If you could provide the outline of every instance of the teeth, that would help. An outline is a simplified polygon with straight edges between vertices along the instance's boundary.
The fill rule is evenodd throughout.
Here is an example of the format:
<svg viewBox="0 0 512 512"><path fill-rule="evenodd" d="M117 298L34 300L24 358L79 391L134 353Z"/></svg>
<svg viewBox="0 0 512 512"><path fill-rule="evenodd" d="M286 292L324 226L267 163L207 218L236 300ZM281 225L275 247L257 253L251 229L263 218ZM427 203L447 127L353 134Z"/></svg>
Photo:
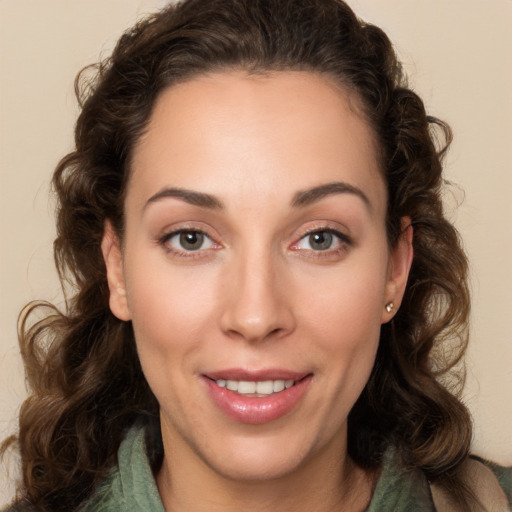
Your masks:
<svg viewBox="0 0 512 512"><path fill-rule="evenodd" d="M271 380L254 382L256 381L239 381L219 379L215 381L218 386L227 388L229 390L245 395L269 395L273 393L279 392L289 388L294 384L294 380Z"/></svg>
<svg viewBox="0 0 512 512"><path fill-rule="evenodd" d="M284 390L285 388L285 381L283 380L277 380L273 382L273 391L275 392L279 392Z"/></svg>
<svg viewBox="0 0 512 512"><path fill-rule="evenodd" d="M268 395L274 392L274 382L270 380L271 381L261 381L256 383L256 393Z"/></svg>
<svg viewBox="0 0 512 512"><path fill-rule="evenodd" d="M238 383L237 381L227 380L226 383L226 388L233 391L238 391Z"/></svg>
<svg viewBox="0 0 512 512"><path fill-rule="evenodd" d="M238 383L238 387L237 392L241 394L254 394L256 391L256 382L241 381L239 382Z"/></svg>

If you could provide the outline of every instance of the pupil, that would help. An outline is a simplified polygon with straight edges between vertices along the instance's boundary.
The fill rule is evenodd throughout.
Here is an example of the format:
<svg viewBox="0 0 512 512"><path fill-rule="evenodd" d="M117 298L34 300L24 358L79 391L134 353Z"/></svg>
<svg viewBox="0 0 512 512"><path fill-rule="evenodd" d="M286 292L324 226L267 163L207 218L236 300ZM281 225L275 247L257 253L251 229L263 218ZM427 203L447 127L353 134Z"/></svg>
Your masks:
<svg viewBox="0 0 512 512"><path fill-rule="evenodd" d="M181 246L187 250L198 250L202 245L204 240L204 236L202 233L194 232L184 232L180 234L180 242Z"/></svg>
<svg viewBox="0 0 512 512"><path fill-rule="evenodd" d="M310 241L310 245L313 249L320 250L325 250L329 249L332 243L333 235L328 232L318 232L312 234L309 239Z"/></svg>

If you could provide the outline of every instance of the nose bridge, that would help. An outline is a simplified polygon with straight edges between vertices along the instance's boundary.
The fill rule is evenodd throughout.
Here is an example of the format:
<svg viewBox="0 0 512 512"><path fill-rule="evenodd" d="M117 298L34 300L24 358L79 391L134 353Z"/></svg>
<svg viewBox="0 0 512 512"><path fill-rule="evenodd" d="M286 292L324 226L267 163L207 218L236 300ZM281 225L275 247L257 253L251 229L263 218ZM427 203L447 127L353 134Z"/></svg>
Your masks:
<svg viewBox="0 0 512 512"><path fill-rule="evenodd" d="M284 289L285 276L278 256L267 246L260 245L256 248L253 246L244 248L233 263L225 291L227 295L221 321L223 331L232 335L236 334L251 342L263 340L270 335L284 334L292 329L294 324L290 301Z"/></svg>

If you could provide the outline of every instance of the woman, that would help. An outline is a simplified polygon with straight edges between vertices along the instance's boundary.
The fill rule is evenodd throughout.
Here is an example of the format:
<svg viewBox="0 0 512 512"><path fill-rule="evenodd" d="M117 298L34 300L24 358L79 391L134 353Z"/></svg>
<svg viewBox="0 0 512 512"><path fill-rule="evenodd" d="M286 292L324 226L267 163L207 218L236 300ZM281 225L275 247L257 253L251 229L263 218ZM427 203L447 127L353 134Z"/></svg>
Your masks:
<svg viewBox="0 0 512 512"><path fill-rule="evenodd" d="M469 309L466 260L453 226L444 218L441 201L441 159L451 137L447 125L426 115L421 100L407 88L390 42L380 29L360 22L345 4L336 0L193 0L167 8L123 35L110 59L101 64L94 84L81 90L82 110L76 129L76 150L61 161L53 178L59 201L56 259L63 282L74 284L65 314L45 305L31 306L22 317L22 349L33 393L21 410L19 440L24 480L17 508L42 510L435 510L506 509L506 496L490 467L468 458L471 429L469 415L462 403L439 382L462 359ZM507 493L511 474L493 467ZM31 313L48 307L48 316L31 325Z"/></svg>

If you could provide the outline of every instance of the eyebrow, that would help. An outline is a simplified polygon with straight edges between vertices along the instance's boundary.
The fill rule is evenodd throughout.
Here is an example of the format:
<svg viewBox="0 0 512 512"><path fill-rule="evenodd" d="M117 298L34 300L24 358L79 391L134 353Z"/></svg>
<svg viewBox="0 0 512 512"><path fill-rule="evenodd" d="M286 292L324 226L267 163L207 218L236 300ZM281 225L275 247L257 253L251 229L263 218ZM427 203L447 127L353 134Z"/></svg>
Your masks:
<svg viewBox="0 0 512 512"><path fill-rule="evenodd" d="M360 188L345 182L333 182L321 185L302 191L296 193L291 203L293 207L303 207L308 206L328 196L336 194L353 194L360 198L365 204L370 211L371 209L371 203L368 197Z"/></svg>
<svg viewBox="0 0 512 512"><path fill-rule="evenodd" d="M156 193L147 200L143 208L144 210L151 204L167 198L176 198L181 199L190 204L208 209L219 210L224 208L222 202L214 196L209 194L180 188L168 188L166 187Z"/></svg>
<svg viewBox="0 0 512 512"><path fill-rule="evenodd" d="M308 206L328 196L336 194L353 194L360 198L371 211L371 203L367 195L359 188L353 185L343 182L331 182L331 183L320 185L312 188L297 192L294 196L291 203L292 207L297 208ZM209 194L176 187L166 187L156 193L147 200L143 208L144 211L151 204L167 198L176 198L181 199L190 204L208 209L219 210L224 209L224 205L219 199L214 196Z"/></svg>

